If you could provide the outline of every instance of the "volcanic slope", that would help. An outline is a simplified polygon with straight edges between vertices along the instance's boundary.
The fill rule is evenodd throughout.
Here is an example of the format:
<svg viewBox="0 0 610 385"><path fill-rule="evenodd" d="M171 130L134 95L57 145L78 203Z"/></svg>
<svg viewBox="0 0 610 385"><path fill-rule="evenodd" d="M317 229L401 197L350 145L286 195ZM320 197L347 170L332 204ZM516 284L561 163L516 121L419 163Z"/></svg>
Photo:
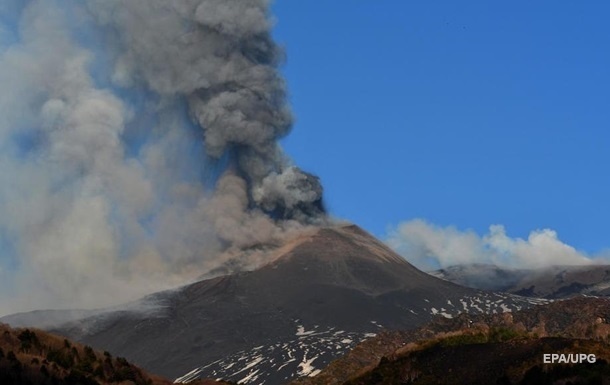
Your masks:
<svg viewBox="0 0 610 385"><path fill-rule="evenodd" d="M427 322L435 315L452 317L462 312L477 313L490 313L516 310L536 304L537 300L464 288L431 276L418 270L382 243L356 226L323 228L294 240L275 251L277 257L270 263L256 270L201 281L170 292L159 293L145 299L148 303L155 299L161 307L155 314L126 311L104 313L67 325L55 331L118 355L124 356L152 372L186 382L194 378L220 378L241 383L280 384L299 376L314 376L332 360L348 351L365 339L373 337L379 329L409 329Z"/></svg>

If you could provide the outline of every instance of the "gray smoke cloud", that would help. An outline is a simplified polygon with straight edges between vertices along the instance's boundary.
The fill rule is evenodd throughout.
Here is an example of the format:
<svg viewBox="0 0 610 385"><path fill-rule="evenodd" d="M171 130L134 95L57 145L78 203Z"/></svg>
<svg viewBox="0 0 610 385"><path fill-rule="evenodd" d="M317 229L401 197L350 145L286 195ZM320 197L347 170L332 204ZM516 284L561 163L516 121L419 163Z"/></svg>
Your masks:
<svg viewBox="0 0 610 385"><path fill-rule="evenodd" d="M321 201L321 187L316 179L294 167L289 167L277 141L289 132L293 119L286 103L285 83L276 70L283 54L270 37L270 23L267 10L270 2L263 0L231 0L183 1L149 0L143 1L89 0L88 4L101 25L108 25L118 34L117 39L122 43L117 54L117 63L113 77L116 82L125 86L143 84L162 97L182 96L187 100L190 113L204 131L206 153L216 160L229 153L236 171L247 181L250 198L254 189L266 192L275 186L269 183L261 186L267 176L280 174L280 179L308 178L308 183L293 184L294 189L285 189L283 183L253 203L266 202L265 207L274 207L294 199L293 192L309 197L305 203Z"/></svg>
<svg viewBox="0 0 610 385"><path fill-rule="evenodd" d="M37 308L106 306L136 298L148 292L178 285L234 260L239 250L277 243L326 220L322 204L322 189L318 179L292 165L277 143L291 129L292 117L286 102L285 83L276 70L284 55L270 37L269 1L261 0L7 0L0 4L0 234L0 314ZM240 268L250 268L266 261L258 253L256 259L239 261Z"/></svg>

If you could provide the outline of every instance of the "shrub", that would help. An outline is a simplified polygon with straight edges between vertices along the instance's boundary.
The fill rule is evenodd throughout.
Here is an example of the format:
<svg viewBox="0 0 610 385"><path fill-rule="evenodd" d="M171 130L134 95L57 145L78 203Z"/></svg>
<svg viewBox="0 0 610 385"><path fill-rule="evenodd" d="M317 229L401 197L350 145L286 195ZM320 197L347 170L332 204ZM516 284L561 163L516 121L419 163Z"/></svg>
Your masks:
<svg viewBox="0 0 610 385"><path fill-rule="evenodd" d="M100 365L98 365L93 372L93 375L96 377L102 379L100 380L105 380L105 375L103 367Z"/></svg>
<svg viewBox="0 0 610 385"><path fill-rule="evenodd" d="M26 353L30 351L33 346L39 347L40 343L35 333L30 331L31 330L27 329L18 334L18 339L21 341L20 350Z"/></svg>
<svg viewBox="0 0 610 385"><path fill-rule="evenodd" d="M475 334L464 334L453 336L447 337L440 341L440 346L454 346L472 344L478 344L487 342L487 336L481 333Z"/></svg>
<svg viewBox="0 0 610 385"><path fill-rule="evenodd" d="M77 347L72 347L70 351L72 353L70 353L74 359L79 358L79 354L77 349L75 348Z"/></svg>
<svg viewBox="0 0 610 385"><path fill-rule="evenodd" d="M7 359L10 361L16 362L17 360L17 358L14 352L12 350L10 351L9 351L7 355Z"/></svg>
<svg viewBox="0 0 610 385"><path fill-rule="evenodd" d="M85 346L84 351L85 355L85 359L90 360L88 361L94 362L98 359L97 358L93 349L89 346Z"/></svg>
<svg viewBox="0 0 610 385"><path fill-rule="evenodd" d="M88 360L84 360L80 361L77 367L77 369L87 373L91 373L93 371L93 367L91 362Z"/></svg>
<svg viewBox="0 0 610 385"><path fill-rule="evenodd" d="M123 366L115 371L111 377L109 381L114 382L131 381L136 382L136 375L133 369L127 366Z"/></svg>
<svg viewBox="0 0 610 385"><path fill-rule="evenodd" d="M510 340L522 336L516 331L511 329L498 327L500 328L492 328L489 333L489 338L490 342L501 342Z"/></svg>
<svg viewBox="0 0 610 385"><path fill-rule="evenodd" d="M35 332L33 332L28 329L27 329L23 331L18 335L18 339L23 343L28 343L32 345L40 345L40 342Z"/></svg>
<svg viewBox="0 0 610 385"><path fill-rule="evenodd" d="M46 358L48 361L58 365L66 369L72 367L74 363L72 355L67 352L63 350L50 350L47 354Z"/></svg>
<svg viewBox="0 0 610 385"><path fill-rule="evenodd" d="M89 377L88 377L83 373L77 370L71 370L69 374L64 380L66 384L85 385L99 385L99 383L93 379Z"/></svg>

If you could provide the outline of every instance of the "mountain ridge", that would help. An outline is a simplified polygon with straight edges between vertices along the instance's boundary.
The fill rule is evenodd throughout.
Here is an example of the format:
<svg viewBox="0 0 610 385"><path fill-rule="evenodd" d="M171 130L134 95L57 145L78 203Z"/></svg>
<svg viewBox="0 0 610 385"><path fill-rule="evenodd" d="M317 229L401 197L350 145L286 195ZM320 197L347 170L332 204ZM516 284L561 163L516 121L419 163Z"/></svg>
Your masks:
<svg viewBox="0 0 610 385"><path fill-rule="evenodd" d="M535 269L519 269L507 268L486 264L469 264L467 265L457 265L430 272L434 276L460 285L478 289L502 291L518 295L552 299L566 298L579 295L610 296L610 265L558 265Z"/></svg>
<svg viewBox="0 0 610 385"><path fill-rule="evenodd" d="M157 293L145 298L151 303L156 300L158 307L155 312L139 313L126 307L68 323L52 331L128 358L151 372L172 378L184 377L189 372L198 376L250 383L280 384L297 377L314 375L330 361L348 351L361 341L374 336L382 329L408 329L421 325L436 316L453 317L462 312L488 313L515 310L535 305L536 300L466 288L431 276L417 269L378 240L355 225L321 228L290 240L266 256L270 262L253 271L240 272L196 282L172 291Z"/></svg>

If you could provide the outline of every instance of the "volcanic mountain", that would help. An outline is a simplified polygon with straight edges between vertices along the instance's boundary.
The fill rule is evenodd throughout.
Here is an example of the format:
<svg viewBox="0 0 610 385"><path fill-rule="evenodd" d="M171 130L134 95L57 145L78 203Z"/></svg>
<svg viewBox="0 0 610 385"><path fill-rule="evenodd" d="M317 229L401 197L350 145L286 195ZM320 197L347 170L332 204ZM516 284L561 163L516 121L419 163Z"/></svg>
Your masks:
<svg viewBox="0 0 610 385"><path fill-rule="evenodd" d="M273 261L257 270L218 277L197 282L175 290L154 294L131 306L99 312L65 324L53 331L131 360L149 371L184 382L197 378L220 378L241 383L280 384L296 377L315 375L332 360L348 351L363 340L374 337L380 329L410 329L429 321L435 314L450 318L460 313L492 313L516 310L536 304L536 300L466 288L431 276L418 270L382 243L358 227L351 225L321 228L292 240L276 250ZM29 315L5 318L3 322L19 324ZM140 312L141 304L155 305L155 311Z"/></svg>

